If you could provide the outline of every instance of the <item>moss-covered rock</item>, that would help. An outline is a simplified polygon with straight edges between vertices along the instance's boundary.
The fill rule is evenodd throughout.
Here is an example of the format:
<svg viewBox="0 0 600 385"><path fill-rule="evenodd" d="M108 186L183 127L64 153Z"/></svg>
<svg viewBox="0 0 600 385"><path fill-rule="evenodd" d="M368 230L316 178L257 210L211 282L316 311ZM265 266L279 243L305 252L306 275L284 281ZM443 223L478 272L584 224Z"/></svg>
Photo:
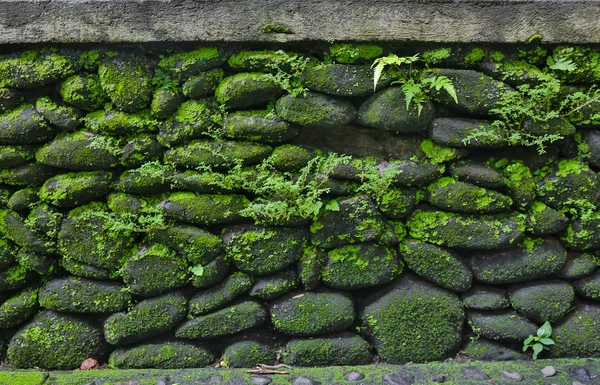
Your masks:
<svg viewBox="0 0 600 385"><path fill-rule="evenodd" d="M38 312L39 307L38 296L39 288L35 287L30 287L23 290L3 302L0 306L0 328L5 329L16 327L24 323Z"/></svg>
<svg viewBox="0 0 600 385"><path fill-rule="evenodd" d="M149 111L145 110L138 113L127 113L115 110L100 110L85 115L85 123L87 128L96 133L117 136L122 136L155 131L158 127L158 122L150 117Z"/></svg>
<svg viewBox="0 0 600 385"><path fill-rule="evenodd" d="M0 114L6 111L11 110L15 108L22 102L23 98L21 94L18 90L9 88L0 85Z"/></svg>
<svg viewBox="0 0 600 385"><path fill-rule="evenodd" d="M39 294L39 302L42 307L51 310L66 313L114 313L120 311L126 310L131 300L131 294L124 291L123 285L115 282L93 280L75 277L65 277L49 281L41 290Z"/></svg>
<svg viewBox="0 0 600 385"><path fill-rule="evenodd" d="M160 69L175 79L181 81L199 73L219 66L227 61L228 56L224 49L212 47L204 47L192 51L172 54L161 59L158 65Z"/></svg>
<svg viewBox="0 0 600 385"><path fill-rule="evenodd" d="M468 159L470 160L461 160L451 163L447 168L449 175L460 181L470 183L482 187L495 189L504 186L504 177L501 171L484 163Z"/></svg>
<svg viewBox="0 0 600 385"><path fill-rule="evenodd" d="M89 172L84 172L61 174L51 178L46 181L39 191L39 197L42 201L47 202L60 207L74 207L79 206L106 195L109 191L109 187L112 177L112 173L103 171L93 171Z"/></svg>
<svg viewBox="0 0 600 385"><path fill-rule="evenodd" d="M278 144L288 142L294 139L298 135L299 129L276 116L272 116L265 110L256 110L251 111L237 111L227 115L223 122L222 132L227 137L235 140L248 141L254 141L269 144Z"/></svg>
<svg viewBox="0 0 600 385"><path fill-rule="evenodd" d="M393 219L400 219L406 216L410 212L411 212L417 202L417 190L413 188L392 188L382 191L376 191L373 193L375 201L379 210L387 216Z"/></svg>
<svg viewBox="0 0 600 385"><path fill-rule="evenodd" d="M458 297L454 294L441 289L410 274L403 274L392 286L381 292L373 294L367 301L360 315L361 324L377 350L378 355L387 362L396 363L413 362L423 362L442 359L458 350L464 318L464 312Z"/></svg>
<svg viewBox="0 0 600 385"><path fill-rule="evenodd" d="M423 278L443 288L457 292L465 292L471 287L472 281L472 274L470 270L461 258L453 251L429 243L423 242L413 239L406 239L399 247L401 257L410 269Z"/></svg>
<svg viewBox="0 0 600 385"><path fill-rule="evenodd" d="M371 363L373 357L372 356L368 342L363 339L358 335L347 332L343 332L325 337L310 339L292 339L286 346L286 351L287 355L284 356L284 362L289 365L308 367L317 366L363 365Z"/></svg>
<svg viewBox="0 0 600 385"><path fill-rule="evenodd" d="M185 144L191 139L199 138L205 136L214 130L219 120L217 106L212 99L203 99L199 100L190 100L183 103L178 108L161 126L157 137L158 141L164 146L169 147L180 144Z"/></svg>
<svg viewBox="0 0 600 385"><path fill-rule="evenodd" d="M508 132L502 128L493 125L491 121L478 119L456 118L437 118L432 123L430 129L430 136L433 141L441 145L456 147L481 148L501 148L508 146Z"/></svg>
<svg viewBox="0 0 600 385"><path fill-rule="evenodd" d="M52 127L46 121L42 115L30 104L23 104L16 108L0 115L0 144L9 145L31 144L44 142L51 138L54 134Z"/></svg>
<svg viewBox="0 0 600 385"><path fill-rule="evenodd" d="M7 202L7 207L14 211L23 211L28 209L34 205L39 202L39 198L38 193L39 189L35 188L24 188L16 191L12 194Z"/></svg>
<svg viewBox="0 0 600 385"><path fill-rule="evenodd" d="M302 84L310 90L336 96L353 97L366 96L374 93L373 82L374 72L369 66L363 65L325 64L307 68L302 74L301 80ZM392 79L385 71L380 78L377 85L381 88L385 88L391 83Z"/></svg>
<svg viewBox="0 0 600 385"><path fill-rule="evenodd" d="M40 163L51 166L83 171L90 170L101 170L111 168L117 165L120 162L118 156L121 151L116 141L111 138L86 132L78 131L77 132L61 135L45 145L37 151L36 158Z"/></svg>
<svg viewBox="0 0 600 385"><path fill-rule="evenodd" d="M61 96L65 102L85 111L94 111L103 108L105 104L108 100L108 96L102 88L99 76L95 74L88 75L75 75L68 78L61 84L60 91Z"/></svg>
<svg viewBox="0 0 600 385"><path fill-rule="evenodd" d="M530 119L525 120L521 126L521 129L527 134L541 137L545 135L556 135L564 137L575 134L576 128L564 118L553 118L546 121L534 121Z"/></svg>
<svg viewBox="0 0 600 385"><path fill-rule="evenodd" d="M596 211L591 217L577 221L572 221L562 235L561 240L567 247L579 250L585 250L596 249L600 247L600 211Z"/></svg>
<svg viewBox="0 0 600 385"><path fill-rule="evenodd" d="M145 244L135 248L132 252L130 257L125 261L121 270L124 282L130 291L134 294L144 297L151 297L171 291L182 287L186 285L190 276L189 267L187 261L163 244L156 243L154 244Z"/></svg>
<svg viewBox="0 0 600 385"><path fill-rule="evenodd" d="M189 192L177 192L169 195L167 199L161 202L160 204L167 215L175 220L195 224L207 225L236 223L242 221L242 216L238 213L245 208L249 203L248 199L244 196L240 195L226 195L196 194Z"/></svg>
<svg viewBox="0 0 600 385"><path fill-rule="evenodd" d="M369 243L363 243L359 244L343 246L329 251L324 265L321 271L321 279L324 284L336 289L347 290L351 290L381 285L385 284L391 281L402 272L403 265L398 258L397 252L392 249L375 244Z"/></svg>
<svg viewBox="0 0 600 385"><path fill-rule="evenodd" d="M597 252L586 252L582 253L572 250L567 250L567 261L560 271L555 274L562 279L572 280L584 277L591 274L600 264L600 260Z"/></svg>
<svg viewBox="0 0 600 385"><path fill-rule="evenodd" d="M0 85L18 88L33 88L54 83L75 73L81 68L82 64L78 57L68 50L52 48L42 48L44 49L30 50L0 57Z"/></svg>
<svg viewBox="0 0 600 385"><path fill-rule="evenodd" d="M38 276L32 271L23 266L17 264L11 266L4 270L0 272L0 292L4 292L8 291L19 290L24 288L34 281Z"/></svg>
<svg viewBox="0 0 600 385"><path fill-rule="evenodd" d="M38 234L41 234L54 240L57 236L62 222L64 218L64 214L54 206L45 203L41 203L31 208L26 220L26 225L33 231Z"/></svg>
<svg viewBox="0 0 600 385"><path fill-rule="evenodd" d="M227 77L221 82L215 92L216 99L219 103L223 104L232 109L239 109L257 106L265 105L270 101L278 98L283 95L284 91L271 75L258 72L240 73Z"/></svg>
<svg viewBox="0 0 600 385"><path fill-rule="evenodd" d="M524 221L515 214L482 215L470 216L441 211L432 211L416 210L407 222L407 227L410 235L416 239L443 246L482 250L490 250L515 246L522 238L525 227Z"/></svg>
<svg viewBox="0 0 600 385"><path fill-rule="evenodd" d="M126 345L144 341L163 334L174 328L176 324L183 320L187 313L187 299L181 292L174 292L142 301L137 304L134 308L126 313L116 313L110 316L104 323L104 336L109 343L113 345Z"/></svg>
<svg viewBox="0 0 600 385"><path fill-rule="evenodd" d="M596 50L590 47L579 45L558 45L552 52L551 58L553 63L560 62L568 62L571 66L558 66L552 69L552 73L560 79L570 83L594 83L600 79L600 53Z"/></svg>
<svg viewBox="0 0 600 385"><path fill-rule="evenodd" d="M461 295L461 299L464 306L469 309L482 310L495 310L504 309L510 307L510 303L505 290L499 287L479 285L477 284L472 286L469 291Z"/></svg>
<svg viewBox="0 0 600 385"><path fill-rule="evenodd" d="M278 116L287 121L305 127L319 127L330 128L347 125L355 119L356 111L350 102L313 92L308 92L303 96L294 97L291 95L287 95L278 100L276 104L276 111Z"/></svg>
<svg viewBox="0 0 600 385"><path fill-rule="evenodd" d="M470 153L469 149L463 148L456 148L438 145L431 139L428 138L421 141L420 147L430 163L435 164L440 164L462 158L466 157Z"/></svg>
<svg viewBox="0 0 600 385"><path fill-rule="evenodd" d="M276 362L277 356L275 349L270 345L257 340L240 340L228 345L223 352L222 361L230 368L248 368L253 367L260 363L267 362Z"/></svg>
<svg viewBox="0 0 600 385"><path fill-rule="evenodd" d="M290 60L298 59L302 61L302 57L299 54L291 52L285 52L281 50L245 50L234 54L229 58L228 63L232 69L250 72L277 72L278 69L282 71L289 72L291 69Z"/></svg>
<svg viewBox="0 0 600 385"><path fill-rule="evenodd" d="M361 242L369 242L378 239L384 230L385 223L374 202L366 195L359 195L338 201L338 211L327 211L320 217L314 221L311 226L311 242L315 245L327 249L343 245Z"/></svg>
<svg viewBox="0 0 600 385"><path fill-rule="evenodd" d="M249 295L253 297L257 297L263 300L272 300L292 290L296 289L299 285L298 276L294 270L286 270L281 272L276 273L263 277L259 277L251 288Z"/></svg>
<svg viewBox="0 0 600 385"><path fill-rule="evenodd" d="M127 56L106 57L99 65L98 72L102 88L116 107L122 111L131 112L138 111L149 105L153 95L152 74L147 63L141 57Z"/></svg>
<svg viewBox="0 0 600 385"><path fill-rule="evenodd" d="M0 145L0 160L2 169L7 168L13 168L24 164L31 160L35 159L35 152L38 147L28 145L22 146Z"/></svg>
<svg viewBox="0 0 600 385"><path fill-rule="evenodd" d="M301 228L268 228L251 225L241 225L227 228L222 235L227 251L227 256L235 265L238 269L252 275L267 275L281 270L293 264L301 255L307 239L307 231Z"/></svg>
<svg viewBox="0 0 600 385"><path fill-rule="evenodd" d="M563 318L571 308L575 297L575 293L572 286L566 282L558 280L550 280L541 282L530 282L523 284L511 289L509 293L509 297L512 307L520 313L537 324L542 324L547 321L553 324Z"/></svg>
<svg viewBox="0 0 600 385"><path fill-rule="evenodd" d="M55 256L35 252L22 247L15 257L20 266L44 276L46 275L50 275L57 272L58 262Z"/></svg>
<svg viewBox="0 0 600 385"><path fill-rule="evenodd" d="M553 274L561 270L566 261L566 252L563 246L553 238L527 238L516 247L511 249L485 252L478 253L472 257L470 263L474 278L478 281L487 283L500 284L523 282Z"/></svg>
<svg viewBox="0 0 600 385"><path fill-rule="evenodd" d="M225 277L229 271L229 261L222 256L217 256L214 260L207 264L202 266L202 274L192 274L190 281L191 285L197 288L204 288L212 286L222 281Z"/></svg>
<svg viewBox="0 0 600 385"><path fill-rule="evenodd" d="M134 168L142 166L146 163L160 160L164 150L154 135L143 134L128 139L123 147L122 146L120 160L122 165L127 168Z"/></svg>
<svg viewBox="0 0 600 385"><path fill-rule="evenodd" d="M133 240L131 229L123 226L115 214L110 211L104 203L94 202L71 210L62 223L58 238L58 247L60 252L64 257L87 264L108 269L112 271L119 268L123 257L129 253Z"/></svg>
<svg viewBox="0 0 600 385"><path fill-rule="evenodd" d="M572 283L574 288L578 295L585 298L593 300L600 300L600 272L596 272L590 275L579 279Z"/></svg>
<svg viewBox="0 0 600 385"><path fill-rule="evenodd" d="M527 220L527 224L529 231L535 235L548 235L560 232L566 228L569 222L568 218L562 213L547 206L543 202L536 201L531 205Z"/></svg>
<svg viewBox="0 0 600 385"><path fill-rule="evenodd" d="M277 299L271 305L270 309L271 321L275 329L285 334L296 336L317 336L344 330L354 323L355 315L354 307L351 295L341 292L334 292L323 290L308 292L294 292Z"/></svg>
<svg viewBox="0 0 600 385"><path fill-rule="evenodd" d="M305 248L303 253L297 263L298 277L300 281L306 290L313 290L319 287L321 271L325 263L325 253L320 249L314 246L310 246Z"/></svg>
<svg viewBox="0 0 600 385"><path fill-rule="evenodd" d="M47 311L38 314L35 319L17 332L12 338L8 347L7 355L12 363L20 368L29 368L40 367L57 370L72 370L78 368L84 360L91 357L100 361L106 359L108 351L101 331L90 323L74 316Z"/></svg>
<svg viewBox="0 0 600 385"><path fill-rule="evenodd" d="M0 269L4 269L14 264L16 255L18 250L17 245L5 238L3 234L0 233ZM3 225L0 221L0 229Z"/></svg>
<svg viewBox="0 0 600 385"><path fill-rule="evenodd" d="M552 347L551 352L554 357L596 357L600 355L600 341L596 337L600 332L600 306L588 304L581 304L576 306L575 310L569 313L559 324L554 326L552 336L555 343Z"/></svg>
<svg viewBox="0 0 600 385"><path fill-rule="evenodd" d="M112 187L117 191L133 194L140 194L144 195L159 194L168 191L171 185L171 179L174 172L173 169L158 162L149 162L136 169L127 170L120 175L119 180L114 183Z"/></svg>
<svg viewBox="0 0 600 385"><path fill-rule="evenodd" d="M34 162L21 165L11 169L4 170L0 170L0 183L11 186L24 187L37 187L42 185L44 181L55 174L55 170L50 167L38 162Z"/></svg>
<svg viewBox="0 0 600 385"><path fill-rule="evenodd" d="M182 84L182 91L185 96L192 99L196 99L206 97L212 95L224 77L224 70L217 68L199 74L190 78Z"/></svg>
<svg viewBox="0 0 600 385"><path fill-rule="evenodd" d="M520 160L510 162L503 170L504 182L506 188L506 192L513 200L516 206L520 208L528 207L535 201L538 191L531 169Z"/></svg>
<svg viewBox="0 0 600 385"><path fill-rule="evenodd" d="M477 339L469 341L465 348L461 352L472 360L483 361L509 361L522 359L521 353L497 342L492 341L481 338L477 338Z"/></svg>
<svg viewBox="0 0 600 385"><path fill-rule="evenodd" d="M406 104L405 95L400 87L391 87L376 93L368 98L360 107L358 111L358 120L360 124L370 127L382 129L398 133L410 133L423 132L430 124L434 117L434 107L429 99L425 99L422 104L422 110L418 113L418 108L414 102L407 109Z"/></svg>
<svg viewBox="0 0 600 385"><path fill-rule="evenodd" d="M538 328L534 323L512 310L506 310L494 312L488 312L471 310L467 313L469 325L475 334L491 340L499 341L516 342L520 343L530 335L535 335Z"/></svg>
<svg viewBox="0 0 600 385"><path fill-rule="evenodd" d="M218 311L186 321L177 328L174 335L179 338L192 339L205 339L216 338L233 334L243 331L262 324L267 320L267 313L260 303L253 301L243 301Z"/></svg>
<svg viewBox="0 0 600 385"><path fill-rule="evenodd" d="M334 43L329 48L329 53L333 60L339 63L345 64L364 63L369 63L374 59L383 56L384 49L381 45L365 44L341 43Z"/></svg>
<svg viewBox="0 0 600 385"><path fill-rule="evenodd" d="M204 171L184 170L186 171L177 172L173 175L172 182L173 189L195 192L205 194L225 194L238 193L242 192L242 188L237 188L230 183L229 182L227 174L209 171Z"/></svg>
<svg viewBox="0 0 600 385"><path fill-rule="evenodd" d="M600 168L600 130L586 130L581 132L581 142L580 146L584 148L588 158L589 165L597 169Z"/></svg>
<svg viewBox="0 0 600 385"><path fill-rule="evenodd" d="M170 89L162 88L155 90L151 104L150 109L152 116L158 119L165 119L172 115L180 106L185 100L184 95L177 89L174 90Z"/></svg>
<svg viewBox="0 0 600 385"><path fill-rule="evenodd" d="M27 224L25 219L15 212L11 211L0 211L0 232L3 232L6 237L18 245L29 249L36 252L45 253L51 253L56 251L56 241L47 235L41 232L34 232Z"/></svg>
<svg viewBox="0 0 600 385"><path fill-rule="evenodd" d="M200 228L181 224L164 229L160 229L152 232L151 234L154 241L164 244L178 253L193 265L205 265L209 263L223 252L223 244L220 237L212 234Z"/></svg>
<svg viewBox="0 0 600 385"><path fill-rule="evenodd" d="M197 368L209 366L214 360L214 355L207 349L199 345L178 341L169 341L161 343L149 343L127 348L117 348L111 354L108 361L110 367L122 369L172 369Z"/></svg>
<svg viewBox="0 0 600 385"><path fill-rule="evenodd" d="M460 111L478 115L487 115L491 109L497 108L501 106L503 96L508 92L513 91L512 87L500 81L498 81L482 73L470 70L448 69L434 69L433 75L448 77L452 81L458 100L458 104L445 90L433 91L437 101Z"/></svg>
<svg viewBox="0 0 600 385"><path fill-rule="evenodd" d="M164 154L164 161L169 164L182 168L194 169L203 166L207 166L217 170L227 170L236 164L240 163L245 166L253 165L259 163L270 155L273 149L270 146L262 144L247 142L223 141L194 140L184 145L167 150Z"/></svg>
<svg viewBox="0 0 600 385"><path fill-rule="evenodd" d="M298 171L307 165L311 159L315 158L316 155L311 151L304 147L295 145L284 145L275 148L269 159L269 160L277 170L284 172L293 172Z"/></svg>
<svg viewBox="0 0 600 385"><path fill-rule="evenodd" d="M231 302L242 294L250 290L254 281L253 277L241 272L237 272L228 277L226 280L217 285L201 291L190 298L189 305L189 314L192 316L199 316L216 310Z"/></svg>
<svg viewBox="0 0 600 385"><path fill-rule="evenodd" d="M511 198L491 189L476 186L466 182L458 181L451 177L443 177L427 187L428 190L427 201L433 206L439 209L462 213L488 214L509 211L513 202Z"/></svg>
<svg viewBox="0 0 600 385"><path fill-rule="evenodd" d="M87 278L102 280L106 280L111 278L111 273L109 270L77 261L70 258L63 257L60 261L60 264L66 271L75 276Z"/></svg>
<svg viewBox="0 0 600 385"><path fill-rule="evenodd" d="M389 178L394 186L399 187L407 187L424 186L431 183L437 179L440 178L444 170L443 166L442 166L409 160L393 160L389 162L381 162L376 166L381 178Z"/></svg>
<svg viewBox="0 0 600 385"><path fill-rule="evenodd" d="M36 109L43 115L46 120L56 127L64 131L73 131L81 125L83 114L78 109L68 105L60 104L48 97L42 97L36 100Z"/></svg>

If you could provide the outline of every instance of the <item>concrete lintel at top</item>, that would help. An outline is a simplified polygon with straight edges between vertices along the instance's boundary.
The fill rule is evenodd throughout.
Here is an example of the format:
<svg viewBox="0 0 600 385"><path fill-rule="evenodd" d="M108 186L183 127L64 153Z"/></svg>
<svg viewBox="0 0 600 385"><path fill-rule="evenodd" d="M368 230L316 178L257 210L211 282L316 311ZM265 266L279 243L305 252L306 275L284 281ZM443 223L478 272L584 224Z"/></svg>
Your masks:
<svg viewBox="0 0 600 385"><path fill-rule="evenodd" d="M118 43L126 42L133 43L164 41L242 42L347 41L393 41L506 43L523 42L535 35L541 35L544 43L600 43L600 1L596 0L395 0L120 0L0 0L0 44L13 43L86 43L95 42ZM290 33L265 33L260 28L268 24L289 28Z"/></svg>

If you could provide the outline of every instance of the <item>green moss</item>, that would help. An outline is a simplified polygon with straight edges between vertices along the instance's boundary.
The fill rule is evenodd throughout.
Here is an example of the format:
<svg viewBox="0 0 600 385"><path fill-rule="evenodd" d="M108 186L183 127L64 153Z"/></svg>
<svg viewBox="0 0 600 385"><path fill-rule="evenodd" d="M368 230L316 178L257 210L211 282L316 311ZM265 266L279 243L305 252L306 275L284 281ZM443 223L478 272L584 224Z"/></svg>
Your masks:
<svg viewBox="0 0 600 385"><path fill-rule="evenodd" d="M288 27L280 26L282 25L270 24L270 23L264 25L260 27L260 30L265 33L286 34L290 34L292 33Z"/></svg>
<svg viewBox="0 0 600 385"><path fill-rule="evenodd" d="M204 47L188 52L178 53L162 58L158 64L158 67L175 78L180 80L218 66L227 60L219 49L212 47Z"/></svg>
<svg viewBox="0 0 600 385"><path fill-rule="evenodd" d="M24 323L36 314L39 308L38 301L38 288L33 287L24 290L4 301L0 307L0 327L6 329L16 327Z"/></svg>
<svg viewBox="0 0 600 385"><path fill-rule="evenodd" d="M328 337L303 340L297 339L290 341L286 346L286 351L287 355L284 358L284 362L289 365L302 366L320 366L345 365L368 364L372 359L369 344L357 335L349 333L340 333Z"/></svg>
<svg viewBox="0 0 600 385"><path fill-rule="evenodd" d="M434 65L442 63L446 59L450 58L452 51L452 49L448 47L442 47L444 48L439 48L427 50L422 53L423 59L425 63Z"/></svg>
<svg viewBox="0 0 600 385"><path fill-rule="evenodd" d="M235 342L227 347L223 353L222 361L227 368L246 368L253 367L260 363L276 361L276 352L272 347L259 341L247 340Z"/></svg>
<svg viewBox="0 0 600 385"><path fill-rule="evenodd" d="M368 62L383 55L383 47L376 45L366 44L336 43L329 46L329 52L333 60L339 63L346 64L353 64L359 62Z"/></svg>
<svg viewBox="0 0 600 385"><path fill-rule="evenodd" d="M248 291L254 282L254 277L241 272L236 272L230 276L224 281L217 285L199 293L189 299L189 314L192 316L198 316L204 314L209 313L222 307L233 300L240 295Z"/></svg>
<svg viewBox="0 0 600 385"><path fill-rule="evenodd" d="M263 300L271 300L284 294L298 287L299 283L297 275L294 270L287 270L267 276L258 278L248 294L253 297L257 297Z"/></svg>
<svg viewBox="0 0 600 385"><path fill-rule="evenodd" d="M325 255L321 250L313 246L309 246L304 249L303 253L298 262L298 273L299 279L303 286L308 290L314 290L319 284L321 271L325 262Z"/></svg>
<svg viewBox="0 0 600 385"><path fill-rule="evenodd" d="M572 46L560 45L553 50L550 63L550 67L556 75L569 82L594 82L600 79L600 52L589 47L583 46Z"/></svg>
<svg viewBox="0 0 600 385"><path fill-rule="evenodd" d="M209 366L215 358L206 348L178 341L163 342L165 343L146 344L128 348L121 348L114 351L110 356L108 366L114 368L143 368L168 369L195 368Z"/></svg>
<svg viewBox="0 0 600 385"><path fill-rule="evenodd" d="M76 57L66 54L54 48L44 48L37 50L29 50L16 55L0 57L0 85L21 88L33 88L49 84L72 75L80 69L81 65L80 61Z"/></svg>
<svg viewBox="0 0 600 385"><path fill-rule="evenodd" d="M456 212L471 213L490 213L508 211L513 203L511 198L492 190L472 185L468 183L456 180L450 177L444 177L427 187L429 192L428 201L434 206L439 208Z"/></svg>
<svg viewBox="0 0 600 385"><path fill-rule="evenodd" d="M421 142L421 149L430 160L432 164L440 164L449 161L461 158L464 153L460 149L441 146L437 145L430 139L426 139Z"/></svg>
<svg viewBox="0 0 600 385"><path fill-rule="evenodd" d="M98 73L102 87L115 106L119 109L128 112L135 112L147 107L150 103L153 94L152 77L148 64L141 57L117 57L110 59L106 59L101 62L99 66Z"/></svg>
<svg viewBox="0 0 600 385"><path fill-rule="evenodd" d="M276 99L283 94L283 91L277 83L272 75L258 72L252 72L250 73L239 73L225 78L219 85L215 91L216 100L230 108L239 109L255 106L266 105L268 101Z"/></svg>
<svg viewBox="0 0 600 385"><path fill-rule="evenodd" d="M252 72L258 71L265 72L274 72L276 68L280 68L283 70L289 70L289 65L288 61L290 57L298 54L292 53L287 53L283 51L265 50L258 51L242 51L235 54L230 57L228 63L231 68L238 70L242 70Z"/></svg>
<svg viewBox="0 0 600 385"><path fill-rule="evenodd" d="M508 194L512 197L515 203L522 207L527 207L533 202L537 193L537 189L531 170L520 161L513 161L506 166L503 171L504 175L504 183L508 190Z"/></svg>
<svg viewBox="0 0 600 385"><path fill-rule="evenodd" d="M176 192L169 195L167 199L160 204L163 208L167 216L175 220L191 223L208 225L233 223L241 221L242 217L239 213L250 203L245 196L239 195L232 195L196 194L189 192Z"/></svg>
<svg viewBox="0 0 600 385"><path fill-rule="evenodd" d="M47 180L39 191L39 199L60 207L71 207L83 204L100 197L104 196L108 191L110 182L112 178L112 172L97 171L93 172L85 172L61 174Z"/></svg>
<svg viewBox="0 0 600 385"><path fill-rule="evenodd" d="M90 129L94 132L102 134L115 135L119 136L126 135L130 135L152 131L156 131L158 127L159 123L151 118L149 110L144 110L138 113L134 113L130 114L114 110L101 110L87 114L85 117L86 128Z"/></svg>
<svg viewBox="0 0 600 385"><path fill-rule="evenodd" d="M49 97L42 97L36 100L36 109L51 123L61 129L70 131L75 129L80 125L81 119L81 113L73 107L58 104Z"/></svg>
<svg viewBox="0 0 600 385"><path fill-rule="evenodd" d="M472 49L469 53L465 55L464 59L464 63L468 65L473 65L477 64L482 61L485 57L487 53L481 48L477 47Z"/></svg>
<svg viewBox="0 0 600 385"><path fill-rule="evenodd" d="M14 371L6 372L8 371L0 372L0 384L5 385L43 385L47 378L46 374L42 372L36 371L28 372L24 371L20 372Z"/></svg>
<svg viewBox="0 0 600 385"><path fill-rule="evenodd" d="M64 101L77 107L87 111L93 111L102 108L108 99L108 97L101 85L100 78L96 75L74 75L65 80L62 84L60 89L60 93Z"/></svg>

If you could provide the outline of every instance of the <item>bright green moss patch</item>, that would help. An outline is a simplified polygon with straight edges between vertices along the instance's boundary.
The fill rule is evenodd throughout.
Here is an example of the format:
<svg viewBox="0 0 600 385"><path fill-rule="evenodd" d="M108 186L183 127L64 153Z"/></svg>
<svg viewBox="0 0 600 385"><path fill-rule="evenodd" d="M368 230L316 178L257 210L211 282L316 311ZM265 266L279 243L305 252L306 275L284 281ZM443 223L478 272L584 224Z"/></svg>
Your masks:
<svg viewBox="0 0 600 385"><path fill-rule="evenodd" d="M383 55L383 47L377 45L365 44L337 43L329 46L329 52L333 60L339 63L346 64L353 64L359 62L368 62Z"/></svg>

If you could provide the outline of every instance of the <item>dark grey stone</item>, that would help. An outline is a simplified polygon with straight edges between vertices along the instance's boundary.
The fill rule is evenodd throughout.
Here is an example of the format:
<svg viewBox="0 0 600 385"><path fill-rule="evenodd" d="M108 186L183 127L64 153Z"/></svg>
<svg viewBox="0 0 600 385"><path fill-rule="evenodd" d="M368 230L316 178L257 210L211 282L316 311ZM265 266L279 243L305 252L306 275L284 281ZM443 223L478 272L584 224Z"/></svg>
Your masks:
<svg viewBox="0 0 600 385"><path fill-rule="evenodd" d="M462 368L462 370L463 375L468 379L475 380L489 380L490 378L489 376L481 371L481 369L474 367L466 367Z"/></svg>
<svg viewBox="0 0 600 385"><path fill-rule="evenodd" d="M585 384L589 383L589 382L591 378L589 370L587 368L580 366L574 366L569 368L568 373L570 378L574 380L579 381Z"/></svg>
<svg viewBox="0 0 600 385"><path fill-rule="evenodd" d="M503 379L517 381L521 381L523 380L523 376L519 373L515 372L510 372L500 371L500 375Z"/></svg>
<svg viewBox="0 0 600 385"><path fill-rule="evenodd" d="M435 375L431 377L430 381L433 382L440 383L444 383L447 381L447 377L443 375Z"/></svg>
<svg viewBox="0 0 600 385"><path fill-rule="evenodd" d="M541 373L543 377L550 377L554 376L557 372L556 368L553 366L549 366L551 365L547 366L546 366L540 370Z"/></svg>
<svg viewBox="0 0 600 385"><path fill-rule="evenodd" d="M388 384L393 385L409 385L413 384L414 380L414 376L406 370L401 370L389 375L385 375L383 378Z"/></svg>
<svg viewBox="0 0 600 385"><path fill-rule="evenodd" d="M272 382L272 380L270 377L266 376L251 376L250 379L255 385L266 385Z"/></svg>
<svg viewBox="0 0 600 385"><path fill-rule="evenodd" d="M320 383L308 377L301 376L294 380L293 385L320 385Z"/></svg>
<svg viewBox="0 0 600 385"><path fill-rule="evenodd" d="M365 378L365 376L363 373L352 371L354 372L350 372L345 375L345 379L348 381L353 382L359 381Z"/></svg>

